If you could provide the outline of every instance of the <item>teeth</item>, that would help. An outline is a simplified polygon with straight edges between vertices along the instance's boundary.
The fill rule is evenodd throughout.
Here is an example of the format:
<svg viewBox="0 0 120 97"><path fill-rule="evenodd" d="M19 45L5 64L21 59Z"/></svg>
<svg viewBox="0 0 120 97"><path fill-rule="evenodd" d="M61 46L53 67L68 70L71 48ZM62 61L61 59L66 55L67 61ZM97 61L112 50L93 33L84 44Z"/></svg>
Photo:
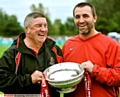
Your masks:
<svg viewBox="0 0 120 97"><path fill-rule="evenodd" d="M79 24L80 27L82 27L86 26L86 24Z"/></svg>
<svg viewBox="0 0 120 97"><path fill-rule="evenodd" d="M83 26L78 26L82 28L83 27L85 27L85 25Z"/></svg>
<svg viewBox="0 0 120 97"><path fill-rule="evenodd" d="M83 27L87 25L85 25L80 25L80 27Z"/></svg>
<svg viewBox="0 0 120 97"><path fill-rule="evenodd" d="M37 34L40 36L44 36L44 34Z"/></svg>

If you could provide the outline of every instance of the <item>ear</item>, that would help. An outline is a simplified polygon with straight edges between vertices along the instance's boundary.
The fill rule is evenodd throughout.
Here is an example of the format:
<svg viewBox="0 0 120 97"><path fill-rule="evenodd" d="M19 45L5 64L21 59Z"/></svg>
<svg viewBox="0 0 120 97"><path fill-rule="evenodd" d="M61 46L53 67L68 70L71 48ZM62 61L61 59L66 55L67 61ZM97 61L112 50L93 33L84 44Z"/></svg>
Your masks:
<svg viewBox="0 0 120 97"><path fill-rule="evenodd" d="M97 16L98 15L94 16L94 24L97 20Z"/></svg>
<svg viewBox="0 0 120 97"><path fill-rule="evenodd" d="M26 33L30 33L30 28L28 27L25 28L26 32Z"/></svg>

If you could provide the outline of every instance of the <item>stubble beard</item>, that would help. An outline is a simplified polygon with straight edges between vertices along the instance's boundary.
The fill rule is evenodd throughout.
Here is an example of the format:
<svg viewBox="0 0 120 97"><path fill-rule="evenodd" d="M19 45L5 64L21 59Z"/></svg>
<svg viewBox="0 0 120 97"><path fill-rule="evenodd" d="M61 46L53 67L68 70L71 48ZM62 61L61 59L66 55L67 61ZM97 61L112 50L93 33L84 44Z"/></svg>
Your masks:
<svg viewBox="0 0 120 97"><path fill-rule="evenodd" d="M84 31L79 30L79 34L86 35L87 35L91 32L89 31L91 30L87 29Z"/></svg>
<svg viewBox="0 0 120 97"><path fill-rule="evenodd" d="M91 25L87 27L88 28L83 30L79 29L79 34L86 35L88 35L93 27L93 25Z"/></svg>

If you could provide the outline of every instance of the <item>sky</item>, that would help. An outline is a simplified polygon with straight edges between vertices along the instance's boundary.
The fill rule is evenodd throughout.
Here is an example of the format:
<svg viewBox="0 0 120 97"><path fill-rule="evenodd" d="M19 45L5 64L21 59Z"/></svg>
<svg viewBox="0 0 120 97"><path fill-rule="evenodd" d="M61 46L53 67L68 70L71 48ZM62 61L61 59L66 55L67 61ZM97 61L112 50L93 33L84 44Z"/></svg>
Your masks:
<svg viewBox="0 0 120 97"><path fill-rule="evenodd" d="M72 12L75 5L80 2L84 2L86 0L0 0L0 9L9 15L15 15L20 23L23 24L24 19L27 14L31 12L30 7L33 3L37 8L39 3L40 3L46 8L48 8L50 15L50 19L52 22L57 18L61 19L63 23L64 23L67 18L68 17L72 17Z"/></svg>

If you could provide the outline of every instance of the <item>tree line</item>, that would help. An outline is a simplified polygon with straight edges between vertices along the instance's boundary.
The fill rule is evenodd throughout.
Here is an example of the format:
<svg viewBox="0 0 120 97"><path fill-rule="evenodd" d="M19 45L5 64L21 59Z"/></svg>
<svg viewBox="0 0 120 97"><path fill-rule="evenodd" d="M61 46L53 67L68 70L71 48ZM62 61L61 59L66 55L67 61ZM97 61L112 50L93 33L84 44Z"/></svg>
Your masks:
<svg viewBox="0 0 120 97"><path fill-rule="evenodd" d="M120 0L86 0L86 2L89 2L95 6L98 17L98 19L95 25L97 30L102 32L102 33L106 35L110 32L116 32L120 33L120 5ZM65 23L62 23L61 19L55 19L53 23L51 22L50 18L50 14L48 8L46 8L40 3L39 3L37 8L36 5L32 4L30 7L31 12L36 11L42 12L47 18L48 23L48 27L49 31L48 35L67 35L69 36L78 34L78 31L76 27L75 26L74 22L73 17L67 17ZM24 32L24 30L23 28L18 21L16 16L14 15L9 15L1 9L0 10L0 36L10 37L12 36L16 36L22 32Z"/></svg>
<svg viewBox="0 0 120 97"><path fill-rule="evenodd" d="M89 2L95 6L98 17L98 19L95 25L96 25L96 29L103 32L104 34L108 34L110 32L115 32L120 33L120 5L119 7L120 3L120 0L87 0L87 2Z"/></svg>
<svg viewBox="0 0 120 97"><path fill-rule="evenodd" d="M9 15L1 9L0 10L0 36L2 36L9 37L18 35L22 30L23 32L23 28L21 27L19 22L17 21L17 17L14 15L9 16L11 15Z"/></svg>

